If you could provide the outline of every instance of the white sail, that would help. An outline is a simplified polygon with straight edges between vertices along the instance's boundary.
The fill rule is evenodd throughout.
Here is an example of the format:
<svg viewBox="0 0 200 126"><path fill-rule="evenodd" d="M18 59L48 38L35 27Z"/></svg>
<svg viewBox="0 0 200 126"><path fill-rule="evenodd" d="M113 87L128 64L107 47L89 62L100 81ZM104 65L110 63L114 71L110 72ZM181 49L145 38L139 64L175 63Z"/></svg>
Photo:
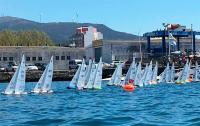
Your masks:
<svg viewBox="0 0 200 126"><path fill-rule="evenodd" d="M13 76L10 82L7 87L3 93L4 94L13 94L15 90L15 83L17 78L18 70L19 72L19 67L18 67Z"/></svg>
<svg viewBox="0 0 200 126"><path fill-rule="evenodd" d="M183 70L182 75L181 82L184 83L185 83L185 82L187 78L188 70L189 64L187 62Z"/></svg>
<svg viewBox="0 0 200 126"><path fill-rule="evenodd" d="M94 82L96 71L96 67L97 67L94 61L93 61L91 70L90 74L89 79L85 87L85 88L92 89L94 84Z"/></svg>
<svg viewBox="0 0 200 126"><path fill-rule="evenodd" d="M46 74L45 72L44 80L42 88L42 91L43 93L50 92L48 93L52 92L51 86L52 82L53 74L53 56L52 56L48 65L46 69L47 69Z"/></svg>
<svg viewBox="0 0 200 126"><path fill-rule="evenodd" d="M85 62L84 58L81 65L81 67L80 72L77 84L77 88L79 89L83 89L85 84L85 79L86 75L85 77L86 71Z"/></svg>
<svg viewBox="0 0 200 126"><path fill-rule="evenodd" d="M144 85L146 85L150 84L151 80L152 72L152 62L151 60L149 67L148 65L148 70L146 74L146 79L145 77Z"/></svg>
<svg viewBox="0 0 200 126"><path fill-rule="evenodd" d="M130 78L128 79L135 80L135 78L137 70L137 64L135 62L135 60L131 68Z"/></svg>
<svg viewBox="0 0 200 126"><path fill-rule="evenodd" d="M157 84L157 80L158 66L156 61L156 64L153 70L152 76L151 79L151 84Z"/></svg>
<svg viewBox="0 0 200 126"><path fill-rule="evenodd" d="M135 57L133 57L133 60L129 68L124 80L122 84L122 86L126 84L127 84L130 79L131 76L133 72L132 71L134 68L136 64L135 63Z"/></svg>
<svg viewBox="0 0 200 126"><path fill-rule="evenodd" d="M69 84L68 88L74 88L72 89L76 88L79 76L80 72L81 66L79 66L78 69L75 74L73 78Z"/></svg>
<svg viewBox="0 0 200 126"><path fill-rule="evenodd" d="M127 83L128 83L130 77L131 71L131 65L128 70L124 80L122 84L122 86L126 84Z"/></svg>
<svg viewBox="0 0 200 126"><path fill-rule="evenodd" d="M32 92L36 93L40 93L42 89L41 89L44 82L44 80L47 70L48 65L47 64L46 68L43 73L39 80L34 88Z"/></svg>
<svg viewBox="0 0 200 126"><path fill-rule="evenodd" d="M170 75L171 75L170 79L170 83L173 83L174 82L175 74L175 69L174 64L173 62L171 69L170 73L171 71Z"/></svg>
<svg viewBox="0 0 200 126"><path fill-rule="evenodd" d="M161 73L160 78L158 82L160 83L164 82L169 83L171 80L171 71L169 65L169 63L167 63L167 65L164 71Z"/></svg>
<svg viewBox="0 0 200 126"><path fill-rule="evenodd" d="M176 81L176 83L181 83L181 80L183 71L182 69L179 73L179 75Z"/></svg>
<svg viewBox="0 0 200 126"><path fill-rule="evenodd" d="M135 85L139 85L139 83L142 77L141 64L141 62L140 62L137 68L137 70L135 80Z"/></svg>
<svg viewBox="0 0 200 126"><path fill-rule="evenodd" d="M89 63L87 67L86 72L85 85L86 85L89 80L90 75L92 66L92 60L90 58Z"/></svg>
<svg viewBox="0 0 200 126"><path fill-rule="evenodd" d="M189 78L190 76L190 72L191 68L190 70L191 64L191 62L189 62L187 69L187 74L186 75L185 82L190 82Z"/></svg>
<svg viewBox="0 0 200 126"><path fill-rule="evenodd" d="M114 85L120 85L121 81L122 71L122 64L120 62L117 66L117 70L116 75L114 81Z"/></svg>
<svg viewBox="0 0 200 126"><path fill-rule="evenodd" d="M26 73L25 68L26 70L25 65L25 58L23 54L22 58L21 65L20 63L19 70L18 69L17 74L15 84L15 94L24 94L27 92L24 92L25 88L25 81Z"/></svg>
<svg viewBox="0 0 200 126"><path fill-rule="evenodd" d="M118 67L117 66L113 74L112 75L111 79L109 80L108 85L114 85L114 83L117 71L118 71Z"/></svg>
<svg viewBox="0 0 200 126"><path fill-rule="evenodd" d="M165 70L160 74L160 78L158 82L160 83L165 82L166 72L167 69L165 67Z"/></svg>
<svg viewBox="0 0 200 126"><path fill-rule="evenodd" d="M165 82L168 82L166 83L170 82L171 78L170 80L171 76L171 71L169 65L169 63L167 63L166 71L165 78Z"/></svg>
<svg viewBox="0 0 200 126"><path fill-rule="evenodd" d="M98 64L96 72L95 77L93 88L96 89L101 89L102 77L102 66L103 68L102 64L102 60L100 57L100 60Z"/></svg>
<svg viewBox="0 0 200 126"><path fill-rule="evenodd" d="M176 81L176 83L185 83L187 78L188 70L189 64L188 63L188 59L185 65L178 78Z"/></svg>
<svg viewBox="0 0 200 126"><path fill-rule="evenodd" d="M196 62L195 64L195 68L193 74L193 82L199 82L200 80L199 76L200 78L200 73L198 63Z"/></svg>
<svg viewBox="0 0 200 126"><path fill-rule="evenodd" d="M139 82L138 86L141 87L145 86L144 85L145 79L147 75L148 69L148 64L146 64L146 66L143 72L142 77Z"/></svg>

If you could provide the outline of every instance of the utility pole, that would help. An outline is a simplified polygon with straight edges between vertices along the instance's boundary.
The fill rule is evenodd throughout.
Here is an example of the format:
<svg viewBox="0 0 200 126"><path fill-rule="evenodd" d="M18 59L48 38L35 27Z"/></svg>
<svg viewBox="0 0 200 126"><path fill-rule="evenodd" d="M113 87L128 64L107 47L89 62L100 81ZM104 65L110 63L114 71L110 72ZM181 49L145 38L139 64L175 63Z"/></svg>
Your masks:
<svg viewBox="0 0 200 126"><path fill-rule="evenodd" d="M40 23L42 23L42 13L40 13Z"/></svg>

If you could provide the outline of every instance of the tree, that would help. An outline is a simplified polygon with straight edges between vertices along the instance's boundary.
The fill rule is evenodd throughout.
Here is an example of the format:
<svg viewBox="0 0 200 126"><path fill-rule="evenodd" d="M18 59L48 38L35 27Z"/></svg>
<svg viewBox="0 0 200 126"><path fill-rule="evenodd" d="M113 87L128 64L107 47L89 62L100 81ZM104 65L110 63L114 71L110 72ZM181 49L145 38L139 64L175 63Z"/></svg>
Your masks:
<svg viewBox="0 0 200 126"><path fill-rule="evenodd" d="M23 31L12 31L8 29L5 30L0 32L0 46L52 46L54 45L53 42L48 35L44 32L39 31L35 30Z"/></svg>

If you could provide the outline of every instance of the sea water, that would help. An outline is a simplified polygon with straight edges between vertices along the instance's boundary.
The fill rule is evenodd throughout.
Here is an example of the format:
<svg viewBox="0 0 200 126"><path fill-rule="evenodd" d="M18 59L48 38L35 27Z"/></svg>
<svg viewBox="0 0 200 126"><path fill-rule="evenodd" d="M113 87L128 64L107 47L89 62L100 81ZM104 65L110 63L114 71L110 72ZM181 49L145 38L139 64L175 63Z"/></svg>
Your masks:
<svg viewBox="0 0 200 126"><path fill-rule="evenodd" d="M127 92L119 87L109 87L105 85L108 81L104 81L102 90L84 90L78 91L73 89L69 90L66 87L69 82L54 82L52 84L54 92L53 94L32 94L17 96L12 96L0 95L0 126L44 126L42 125L51 126L61 126L74 125L89 126L87 125L95 126L118 125L122 126L137 125L150 125L154 126L157 125L174 126L187 125L196 126L200 125L200 83L194 83L181 85L169 84L162 84L154 86L150 86L141 88L137 88L134 92ZM27 91L31 91L36 83L26 83ZM6 83L0 85L0 91L3 91L6 87Z"/></svg>

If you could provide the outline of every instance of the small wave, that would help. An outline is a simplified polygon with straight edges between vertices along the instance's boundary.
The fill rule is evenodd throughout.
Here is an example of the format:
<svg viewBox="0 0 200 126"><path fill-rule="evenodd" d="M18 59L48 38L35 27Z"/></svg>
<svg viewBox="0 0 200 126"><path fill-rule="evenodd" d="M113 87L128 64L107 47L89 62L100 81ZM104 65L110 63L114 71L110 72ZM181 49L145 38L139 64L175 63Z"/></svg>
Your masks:
<svg viewBox="0 0 200 126"><path fill-rule="evenodd" d="M89 118L87 119L81 120L72 124L73 125L87 126L98 126L111 125L113 124L114 126L114 124L110 122L106 122L102 119L93 119Z"/></svg>
<svg viewBox="0 0 200 126"><path fill-rule="evenodd" d="M185 121L188 122L199 122L200 124L200 117L196 118L195 118Z"/></svg>
<svg viewBox="0 0 200 126"><path fill-rule="evenodd" d="M39 126L42 125L40 126L49 125L54 125L52 124L56 125L54 124L59 124L63 122L65 122L65 120L61 119L38 119L40 120L28 121L27 121L22 124L31 125L35 125Z"/></svg>

